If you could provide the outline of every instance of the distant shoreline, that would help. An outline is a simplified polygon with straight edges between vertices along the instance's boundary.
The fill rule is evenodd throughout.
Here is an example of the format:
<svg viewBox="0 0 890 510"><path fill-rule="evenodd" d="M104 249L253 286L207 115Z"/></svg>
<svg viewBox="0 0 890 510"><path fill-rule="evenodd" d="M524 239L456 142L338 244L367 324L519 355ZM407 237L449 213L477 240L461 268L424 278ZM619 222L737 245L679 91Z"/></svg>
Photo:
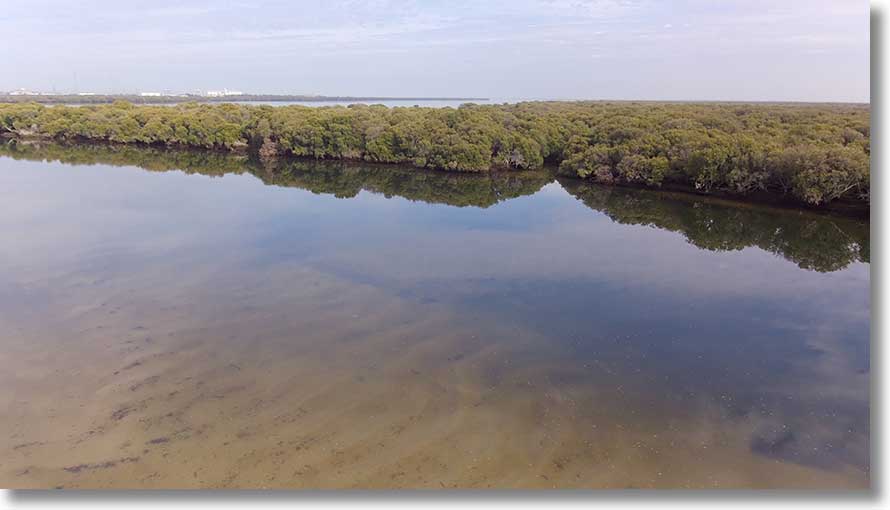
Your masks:
<svg viewBox="0 0 890 510"><path fill-rule="evenodd" d="M150 96L143 96L136 94L36 94L32 95L0 93L0 103L79 104L110 104L116 101L124 101L139 105L166 104L179 104L191 102L208 103L285 103L289 102L322 103L337 102L341 103L400 102L416 101L421 102L458 102L490 101L514 103L539 102L629 104L745 105L842 106L871 107L870 102L840 101L737 100L631 99L509 99L482 97L424 97L352 96L289 95L273 94L248 94L221 96L206 96L194 94Z"/></svg>
<svg viewBox="0 0 890 510"><path fill-rule="evenodd" d="M125 101L137 104L173 104L191 102L220 103L233 102L365 102L375 101L379 102L390 101L488 101L491 98L475 97L393 97L371 96L327 96L305 95L249 94L218 96L186 95L173 95L145 96L134 94L100 94L90 95L68 94L13 95L9 94L0 94L0 103L22 103L33 102L45 104L108 104L118 101Z"/></svg>

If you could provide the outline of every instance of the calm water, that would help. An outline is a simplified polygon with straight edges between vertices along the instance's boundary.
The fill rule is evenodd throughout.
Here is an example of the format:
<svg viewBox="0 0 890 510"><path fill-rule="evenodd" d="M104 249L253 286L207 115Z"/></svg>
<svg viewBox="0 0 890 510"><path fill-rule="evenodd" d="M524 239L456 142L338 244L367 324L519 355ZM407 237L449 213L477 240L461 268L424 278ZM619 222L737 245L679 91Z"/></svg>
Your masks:
<svg viewBox="0 0 890 510"><path fill-rule="evenodd" d="M457 108L464 104L470 103L482 105L492 104L515 103L523 101L542 100L547 99L529 99L507 98L464 100L459 99L397 100L324 101L238 101L237 96L233 96L229 103L245 105L289 106L297 105L311 107L349 106L353 104L376 105L383 105L389 107L413 107L444 108L448 107ZM154 106L174 106L181 103L143 103ZM66 104L68 107L87 106L83 103ZM215 101L208 104L220 104Z"/></svg>
<svg viewBox="0 0 890 510"><path fill-rule="evenodd" d="M375 100L353 101L280 101L274 102L252 101L231 101L237 104L252 105L286 106L291 105L297 105L313 107L338 106L348 106L352 104L379 105L383 105L389 107L412 107L416 106L434 108L443 108L447 107L456 108L466 103L481 104L490 104L515 103L520 100L514 99L504 99L448 100L440 100L433 99L429 100Z"/></svg>
<svg viewBox="0 0 890 510"><path fill-rule="evenodd" d="M869 485L869 299L868 224L848 218L711 201L688 196L596 187L538 172L474 176L368 166L290 162L265 167L228 156L129 149L4 146L0 154L0 388L0 487L865 487Z"/></svg>

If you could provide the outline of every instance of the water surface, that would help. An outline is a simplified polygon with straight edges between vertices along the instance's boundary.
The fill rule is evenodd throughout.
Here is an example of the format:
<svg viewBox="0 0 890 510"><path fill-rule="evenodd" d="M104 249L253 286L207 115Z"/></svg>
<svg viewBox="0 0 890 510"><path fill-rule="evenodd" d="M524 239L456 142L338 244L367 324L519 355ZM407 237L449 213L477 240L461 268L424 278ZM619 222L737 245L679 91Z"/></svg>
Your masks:
<svg viewBox="0 0 890 510"><path fill-rule="evenodd" d="M479 176L360 165L290 162L262 165L218 154L105 147L78 148L6 144L0 152L0 388L0 487L394 487L591 487L860 487L869 485L869 224L850 218L709 200L693 196L603 187L526 172Z"/></svg>

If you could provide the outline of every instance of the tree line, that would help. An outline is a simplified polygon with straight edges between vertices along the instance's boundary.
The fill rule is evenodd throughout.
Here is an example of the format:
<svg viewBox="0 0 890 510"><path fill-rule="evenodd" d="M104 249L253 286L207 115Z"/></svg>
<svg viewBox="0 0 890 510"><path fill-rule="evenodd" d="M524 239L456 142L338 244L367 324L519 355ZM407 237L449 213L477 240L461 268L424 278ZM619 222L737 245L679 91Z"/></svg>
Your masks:
<svg viewBox="0 0 890 510"><path fill-rule="evenodd" d="M662 187L689 187L704 193L723 193L743 196L755 193L778 194L803 203L818 205L840 199L869 205L870 109L868 105L802 104L540 102L494 105L467 104L457 108L395 107L356 105L343 107L269 106L188 103L172 106L137 106L120 100L111 105L69 106L44 106L36 103L0 104L0 134L164 146L195 147L231 151L254 150L266 159L289 155L322 159L338 159L401 164L430 169L478 172L499 169L536 169L548 164L557 167L561 173L602 183Z"/></svg>
<svg viewBox="0 0 890 510"><path fill-rule="evenodd" d="M409 168L385 168L379 165L283 158L264 162L235 153L117 145L75 144L70 146L50 142L0 143L0 155L17 159L57 161L75 165L101 164L119 166L137 166L150 171L179 171L216 177L228 174L252 174L268 185L296 188L343 198L355 197L361 190L418 201L462 207L488 207L503 201L536 193L554 179L553 172L529 171L478 173L451 173L413 170ZM840 270L855 262L870 262L869 225L867 221L817 212L792 213L778 208L745 205L681 193L654 193L650 191L591 185L580 180L559 177L559 182L565 190L593 210L600 211L619 223L646 225L682 234L689 242L700 248L717 251L733 251L755 246L785 258L805 269L826 272Z"/></svg>
<svg viewBox="0 0 890 510"><path fill-rule="evenodd" d="M620 224L645 225L682 234L690 244L702 249L721 252L741 250L752 246L777 255L793 262L803 269L827 272L840 270L855 262L870 263L870 239L868 222L858 219L813 212L793 214L780 208L736 205L708 197L699 197L682 194L655 193L639 190L597 186L587 186L574 180L560 179L565 190L592 209L602 212Z"/></svg>

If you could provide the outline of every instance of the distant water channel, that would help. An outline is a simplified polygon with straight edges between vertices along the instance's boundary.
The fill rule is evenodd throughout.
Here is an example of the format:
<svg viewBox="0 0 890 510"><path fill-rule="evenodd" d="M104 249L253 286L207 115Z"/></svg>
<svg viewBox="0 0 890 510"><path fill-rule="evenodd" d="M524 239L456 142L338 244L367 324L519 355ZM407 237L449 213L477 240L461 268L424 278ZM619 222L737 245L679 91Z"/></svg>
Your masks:
<svg viewBox="0 0 890 510"><path fill-rule="evenodd" d="M538 172L468 175L366 165L288 161L264 165L221 154L124 148L5 144L0 151L0 378L0 486L10 488L282 487L287 488L768 488L863 488L869 485L870 296L868 223L847 217L726 202L686 195L602 187Z"/></svg>
<svg viewBox="0 0 890 510"><path fill-rule="evenodd" d="M493 105L508 103L517 103L525 100L512 98L498 99L392 99L370 100L361 99L357 100L324 100L302 101L239 101L236 95L223 102L209 102L204 104L222 104L226 102L240 105L267 106L296 106L319 107L346 106L359 104L366 105L382 105L390 108L397 107L457 108L464 104ZM189 101L178 103L173 102L155 103L148 102L139 104L154 106L175 106ZM65 105L75 107L92 105L89 103L71 103ZM52 106L52 103L46 105Z"/></svg>

